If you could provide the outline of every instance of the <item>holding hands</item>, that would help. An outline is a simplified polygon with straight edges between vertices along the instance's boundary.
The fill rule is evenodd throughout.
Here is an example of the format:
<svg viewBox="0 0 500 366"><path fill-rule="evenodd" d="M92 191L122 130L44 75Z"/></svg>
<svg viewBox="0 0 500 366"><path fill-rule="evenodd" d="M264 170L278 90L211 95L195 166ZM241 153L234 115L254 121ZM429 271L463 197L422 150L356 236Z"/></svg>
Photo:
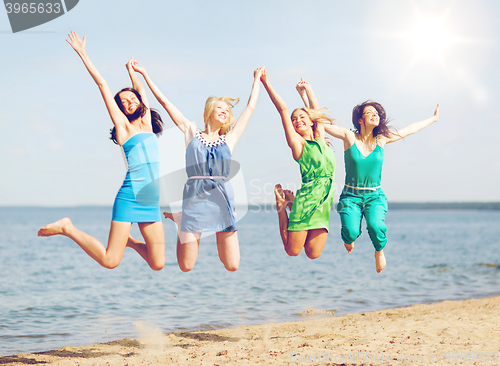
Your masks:
<svg viewBox="0 0 500 366"><path fill-rule="evenodd" d="M127 64L127 69L130 68L134 71L144 75L145 71L145 68L141 66L138 66L138 62L132 57L131 58Z"/></svg>
<svg viewBox="0 0 500 366"><path fill-rule="evenodd" d="M265 66L258 68L254 71L254 79L261 79L263 73L265 69Z"/></svg>
<svg viewBox="0 0 500 366"><path fill-rule="evenodd" d="M269 81L268 80L267 70L265 66L264 65L261 69L261 74L260 78L263 83L265 84Z"/></svg>
<svg viewBox="0 0 500 366"><path fill-rule="evenodd" d="M307 92L306 88L309 86L308 82L306 82L302 77L301 80L297 83L296 88L296 89L301 97L306 96Z"/></svg>

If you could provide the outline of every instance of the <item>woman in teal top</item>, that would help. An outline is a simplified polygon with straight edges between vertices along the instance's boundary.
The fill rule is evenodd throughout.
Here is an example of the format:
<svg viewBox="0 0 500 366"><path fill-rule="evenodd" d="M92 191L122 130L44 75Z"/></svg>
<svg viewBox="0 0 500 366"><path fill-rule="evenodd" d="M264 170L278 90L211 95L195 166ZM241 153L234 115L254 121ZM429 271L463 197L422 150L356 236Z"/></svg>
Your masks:
<svg viewBox="0 0 500 366"><path fill-rule="evenodd" d="M319 110L317 101L309 85L302 80L297 87L307 107L294 110L290 117L285 103L272 87L268 79L266 70L264 68L261 79L272 101L280 114L288 145L292 151L293 158L299 163L302 177L302 184L295 198L291 191L284 191L279 183L275 188L280 233L286 253L291 256L298 256L304 247L307 256L312 259L319 257L325 244L328 234L330 210L333 202L335 165L333 151L325 144L323 122L331 123L332 119ZM291 207L290 217L286 217L286 207Z"/></svg>
<svg viewBox="0 0 500 366"><path fill-rule="evenodd" d="M439 103L432 117L413 123L398 131L392 132L388 129L385 110L379 103L367 101L353 108L352 120L355 127L354 131L335 125L324 125L325 131L335 137L343 140L345 153L344 157L346 174L344 187L337 208L340 215L342 227L341 235L348 253L353 251L354 242L361 233L361 222L363 215L366 220L368 233L375 248L376 269L379 274L386 267L386 261L383 250L387 242L386 233L385 216L387 212L387 199L381 188L381 177L385 145L399 140L421 130L438 120L439 112Z"/></svg>

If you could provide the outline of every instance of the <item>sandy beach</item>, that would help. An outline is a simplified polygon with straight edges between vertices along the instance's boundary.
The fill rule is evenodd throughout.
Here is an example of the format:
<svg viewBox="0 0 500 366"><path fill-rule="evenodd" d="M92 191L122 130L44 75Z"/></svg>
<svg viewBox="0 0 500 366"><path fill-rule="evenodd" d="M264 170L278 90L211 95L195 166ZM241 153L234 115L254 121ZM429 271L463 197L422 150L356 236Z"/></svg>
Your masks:
<svg viewBox="0 0 500 366"><path fill-rule="evenodd" d="M342 364L375 365L428 365L499 365L500 351L500 297L459 301L449 301L428 305L414 305L410 307L346 315L338 317L311 310L303 313L305 320L294 322L267 324L209 331L178 332L165 334L160 330L143 323L136 323L139 336L137 340L129 339L80 347L65 347L52 351L0 357L0 365L46 364L66 366L73 365L87 366L94 365L228 365L239 364L257 365L305 364L310 365Z"/></svg>

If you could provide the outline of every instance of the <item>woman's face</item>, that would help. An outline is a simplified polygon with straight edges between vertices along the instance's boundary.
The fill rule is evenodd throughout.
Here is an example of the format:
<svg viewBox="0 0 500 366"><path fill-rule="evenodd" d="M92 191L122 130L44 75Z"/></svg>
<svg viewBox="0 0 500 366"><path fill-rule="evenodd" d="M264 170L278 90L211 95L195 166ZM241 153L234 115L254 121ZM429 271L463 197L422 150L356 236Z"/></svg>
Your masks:
<svg viewBox="0 0 500 366"><path fill-rule="evenodd" d="M291 120L294 128L296 132L300 133L301 132L307 132L312 128L313 124L308 115L304 110L298 109L292 113Z"/></svg>
<svg viewBox="0 0 500 366"><path fill-rule="evenodd" d="M135 112L140 104L140 102L136 95L133 92L129 91L124 91L119 94L119 96L122 104L126 113L126 114L131 115Z"/></svg>
<svg viewBox="0 0 500 366"><path fill-rule="evenodd" d="M229 116L229 105L224 101L217 101L214 103L214 107L211 114L210 115L210 119L211 121L221 125L221 126L227 123Z"/></svg>
<svg viewBox="0 0 500 366"><path fill-rule="evenodd" d="M360 125L365 125L365 127L371 127L376 128L379 124L380 120L378 112L375 107L374 107L370 105L364 108L362 116L359 121Z"/></svg>

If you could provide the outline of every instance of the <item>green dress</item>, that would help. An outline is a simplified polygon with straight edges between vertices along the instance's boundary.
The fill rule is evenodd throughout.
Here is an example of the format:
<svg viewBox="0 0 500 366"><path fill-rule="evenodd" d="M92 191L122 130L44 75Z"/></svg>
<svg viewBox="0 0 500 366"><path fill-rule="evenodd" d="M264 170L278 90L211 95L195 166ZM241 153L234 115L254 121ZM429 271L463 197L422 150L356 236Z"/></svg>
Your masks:
<svg viewBox="0 0 500 366"><path fill-rule="evenodd" d="M333 150L327 146L323 139L319 138L315 140L305 140L304 150L298 161L300 167L302 178L302 183L301 187L297 192L290 212L288 230L293 231L301 231L314 229L325 228L328 232L330 212L333 201L334 185L335 163Z"/></svg>

